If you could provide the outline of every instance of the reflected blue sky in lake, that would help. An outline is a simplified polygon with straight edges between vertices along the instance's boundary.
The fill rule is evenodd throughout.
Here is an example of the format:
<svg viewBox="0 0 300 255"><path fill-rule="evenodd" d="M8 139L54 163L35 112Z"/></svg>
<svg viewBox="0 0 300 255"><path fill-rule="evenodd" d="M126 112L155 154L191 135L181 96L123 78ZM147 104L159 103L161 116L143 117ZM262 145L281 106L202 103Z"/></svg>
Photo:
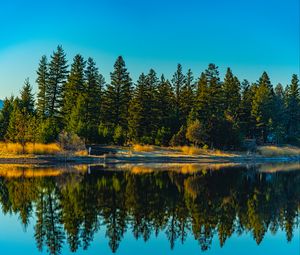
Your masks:
<svg viewBox="0 0 300 255"><path fill-rule="evenodd" d="M267 233L262 242L258 247L251 234L246 234L241 236L233 235L223 248L220 247L217 236L213 240L213 249L202 253L207 255L216 254L230 255L233 254L270 254L298 254L300 247L299 229L295 234L293 241L287 244L284 231L280 231L274 235ZM142 240L135 240L129 231L125 236L119 249L116 254L137 254L152 255L154 251L160 251L156 254L184 254L201 254L199 246L192 235L188 236L187 241L183 244L177 242L173 251L171 253L168 241L163 233L157 237L152 236L150 240L146 242ZM17 216L5 216L1 213L0 220L0 243L2 251L8 251L12 255L18 255L23 252L34 255L48 254L50 253L37 251L34 237L34 231L32 225L25 232L20 224ZM105 237L105 230L98 232L94 241L90 248L86 251L79 249L77 254L112 254ZM62 254L73 254L67 246L62 250Z"/></svg>

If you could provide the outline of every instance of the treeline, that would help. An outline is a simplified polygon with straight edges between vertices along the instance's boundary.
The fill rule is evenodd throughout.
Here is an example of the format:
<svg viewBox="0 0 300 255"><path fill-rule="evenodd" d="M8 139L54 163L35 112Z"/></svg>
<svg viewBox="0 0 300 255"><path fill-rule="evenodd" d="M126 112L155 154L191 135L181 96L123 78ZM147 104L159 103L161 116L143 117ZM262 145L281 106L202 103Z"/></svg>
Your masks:
<svg viewBox="0 0 300 255"><path fill-rule="evenodd" d="M0 139L19 143L38 142L48 143L56 140L59 134L63 131L76 135L83 139L85 143L122 144L136 143L153 144L164 146L192 144L214 148L221 148L228 149L240 147L242 141L246 138L256 139L260 143L270 142L277 143L299 143L300 125L300 107L299 80L297 75L293 75L290 84L284 87L280 84L273 86L267 73L263 73L256 83L251 84L246 80L240 81L228 67L224 80L220 80L218 67L212 63L196 80L191 70L184 73L179 63L171 80L166 79L163 74L160 78L152 68L147 74L142 73L134 84L122 57L118 57L114 65L114 69L110 74L111 81L107 84L92 58L85 59L80 55L75 56L70 67L68 66L65 53L60 45L51 55L50 62L45 55L41 58L37 72L38 93L36 102L30 83L26 80L19 97L6 98L0 114Z"/></svg>
<svg viewBox="0 0 300 255"><path fill-rule="evenodd" d="M171 250L180 242L184 243L190 239L195 239L202 251L208 250L215 247L217 242L222 246L226 245L226 241L232 237L243 235L253 239L259 245L268 234L276 234L282 238L281 232L286 235L286 241L298 243L296 232L299 228L300 175L298 171L280 172L272 174L259 172L252 168L230 168L217 171L209 171L205 168L190 174L183 174L172 171L156 171L143 174L133 174L127 171L101 171L96 167L91 167L91 174L75 174L69 174L65 172L64 176L33 178L12 178L0 177L0 184L1 189L0 196L1 209L4 215L15 214L25 228L33 226L37 248L51 254L65 254L67 245L72 253L82 249L87 250L95 239L93 246L100 249L107 241L112 252L117 252L120 244L125 237L148 241L155 236L167 236ZM105 232L105 240L99 242L98 234Z"/></svg>

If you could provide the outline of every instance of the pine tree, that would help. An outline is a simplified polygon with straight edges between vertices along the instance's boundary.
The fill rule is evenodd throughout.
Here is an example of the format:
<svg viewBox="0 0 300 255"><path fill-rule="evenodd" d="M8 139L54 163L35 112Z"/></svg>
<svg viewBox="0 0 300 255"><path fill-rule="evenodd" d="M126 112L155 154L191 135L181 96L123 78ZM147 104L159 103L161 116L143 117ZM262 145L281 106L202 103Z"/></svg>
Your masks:
<svg viewBox="0 0 300 255"><path fill-rule="evenodd" d="M186 122L187 120L190 112L194 106L195 102L195 90L193 80L193 75L190 69L189 69L185 77L184 83L181 90L180 110L181 116L181 124L187 123Z"/></svg>
<svg viewBox="0 0 300 255"><path fill-rule="evenodd" d="M48 109L46 97L46 93L48 86L48 74L49 76L48 67L47 58L46 56L42 56L41 61L40 59L39 67L37 71L37 76L36 83L38 84L37 105L37 112L38 116L42 118L42 119L48 116L48 112L45 111Z"/></svg>
<svg viewBox="0 0 300 255"><path fill-rule="evenodd" d="M51 61L49 65L49 75L48 86L46 90L47 109L46 111L50 117L53 117L58 120L62 118L62 113L61 113L63 102L63 92L68 72L67 68L68 68L66 56L62 47L58 46L56 50L51 57Z"/></svg>
<svg viewBox="0 0 300 255"><path fill-rule="evenodd" d="M218 67L213 64L209 64L208 69L205 70L205 74L208 87L207 86L208 92L207 102L208 114L207 121L202 124L209 130L204 132L209 134L211 147L217 146L218 147L222 145L224 138L226 138L226 128L224 128L224 124L225 120L224 115L224 96L222 86L220 81Z"/></svg>
<svg viewBox="0 0 300 255"><path fill-rule="evenodd" d="M181 116L180 105L183 100L182 95L182 87L184 86L185 80L186 79L183 73L181 64L179 64L178 63L176 72L175 72L171 81L173 86L174 92L175 98L174 96L175 107L175 111L176 121L175 125L176 129L179 129L183 122L183 120Z"/></svg>
<svg viewBox="0 0 300 255"><path fill-rule="evenodd" d="M40 140L40 133L39 135L40 127L40 121L36 115L31 115L33 116L28 116L27 129L27 140L32 143L34 144Z"/></svg>
<svg viewBox="0 0 300 255"><path fill-rule="evenodd" d="M85 77L86 81L85 85L86 95L86 114L87 112L86 121L87 119L89 133L86 139L90 141L97 141L98 128L101 118L102 94L102 89L105 84L105 81L103 77L99 72L93 59L89 58L87 62L87 67L85 71Z"/></svg>
<svg viewBox="0 0 300 255"><path fill-rule="evenodd" d="M145 108L146 108L144 100L146 95L146 77L144 73L142 73L139 77L132 98L130 102L128 123L129 135L130 140L137 142L141 141L140 140L143 136L145 132L144 129L146 124L146 120L144 116L145 112Z"/></svg>
<svg viewBox="0 0 300 255"><path fill-rule="evenodd" d="M209 106L210 114L214 115L219 118L222 117L224 109L224 97L221 83L220 81L218 68L217 66L213 64L209 64L208 69L205 70L206 79L208 86L208 93L209 91L208 102Z"/></svg>
<svg viewBox="0 0 300 255"><path fill-rule="evenodd" d="M207 120L209 116L208 107L208 95L209 97L208 85L205 73L203 72L202 72L199 78L197 86L196 95L196 99L194 109L195 107L195 112L197 112L197 117L202 123L206 123Z"/></svg>
<svg viewBox="0 0 300 255"><path fill-rule="evenodd" d="M157 114L155 96L158 82L155 71L152 68L147 76L143 74L139 77L133 97L130 103L129 120L128 118L129 128L129 134L131 139L138 142L149 143L153 143L156 135L157 129Z"/></svg>
<svg viewBox="0 0 300 255"><path fill-rule="evenodd" d="M23 87L20 93L20 99L18 98L15 99L12 104L12 110L9 117L9 122L5 136L9 141L16 142L21 144L23 149L23 154L25 151L25 147L26 143L33 140L30 131L34 129L32 120L34 117L34 97L32 93L32 88L30 84L28 79L26 79Z"/></svg>
<svg viewBox="0 0 300 255"><path fill-rule="evenodd" d="M252 109L252 105L253 99L255 95L257 87L257 85L255 84L250 85L250 83L246 80L245 79L242 83L242 92L240 108L239 118L241 134L244 137L249 138L253 138L255 134L255 120L252 115L251 113Z"/></svg>
<svg viewBox="0 0 300 255"><path fill-rule="evenodd" d="M104 78L99 73L96 64L92 58L89 58L87 62L87 66L85 70L82 70L84 77L82 77L82 81L81 88L77 90L76 102L71 109L67 124L67 130L78 135L79 137L83 138L85 142L96 142L98 138L98 127L100 123L101 92L102 87L104 84Z"/></svg>
<svg viewBox="0 0 300 255"><path fill-rule="evenodd" d="M228 68L225 77L223 85L224 96L226 100L224 100L224 107L226 114L233 118L235 122L237 121L240 103L241 102L240 87L240 83L237 78L233 74L230 68Z"/></svg>
<svg viewBox="0 0 300 255"><path fill-rule="evenodd" d="M139 78L136 85L132 99L130 102L128 123L130 139L136 142L140 142L151 143L152 141L151 135L149 134L150 124L150 108L148 99L149 95L149 77L142 73Z"/></svg>
<svg viewBox="0 0 300 255"><path fill-rule="evenodd" d="M292 141L292 138L297 136L300 132L300 96L299 81L298 76L294 74L292 77L291 84L287 86L286 93L286 110L287 118L286 122L287 128L287 134L291 139Z"/></svg>
<svg viewBox="0 0 300 255"><path fill-rule="evenodd" d="M16 98L13 103L13 110L11 114L8 129L6 134L6 138L10 141L15 142L21 144L22 148L22 152L25 153L25 146L29 139L28 134L29 115L25 107L23 107L20 99Z"/></svg>
<svg viewBox="0 0 300 255"><path fill-rule="evenodd" d="M257 135L261 138L262 142L266 142L269 131L271 127L270 126L273 120L274 114L274 92L268 75L265 71L258 81L258 85L253 100L252 104L252 108L251 115L255 118Z"/></svg>
<svg viewBox="0 0 300 255"><path fill-rule="evenodd" d="M70 118L71 113L72 109L76 104L78 98L80 94L84 92L85 81L84 72L85 66L86 64L83 57L79 54L74 57L70 72L68 76L67 81L65 84L65 87L63 97L64 100L63 105L63 112L65 124L67 124Z"/></svg>
<svg viewBox="0 0 300 255"><path fill-rule="evenodd" d="M116 61L114 65L114 70L111 74L111 84L108 85L105 94L104 114L105 113L104 121L110 125L114 126L121 125L123 129L127 129L128 112L129 104L131 98L132 88L132 82L124 62L123 57L119 56Z"/></svg>
<svg viewBox="0 0 300 255"><path fill-rule="evenodd" d="M9 125L10 120L13 109L13 105L14 99L13 97L9 98L5 98L3 105L3 107L0 112L0 140L4 140L6 136Z"/></svg>
<svg viewBox="0 0 300 255"><path fill-rule="evenodd" d="M287 119L286 120L285 100L285 95L283 87L280 83L278 84L277 84L275 88L274 107L274 113L273 130L275 134L276 138L276 142L279 143L283 142L285 137L285 126Z"/></svg>
<svg viewBox="0 0 300 255"><path fill-rule="evenodd" d="M89 135L89 124L87 118L87 112L86 101L85 103L86 98L85 95L79 95L76 103L72 110L69 120L67 128L68 131L77 135L82 138L84 138L85 143L87 142L87 138Z"/></svg>
<svg viewBox="0 0 300 255"><path fill-rule="evenodd" d="M145 100L146 110L146 118L148 119L148 123L146 129L146 131L151 138L153 144L158 128L157 122L158 120L158 114L156 96L157 92L157 88L159 81L157 77L156 72L152 69L151 68L146 78L146 94L144 100Z"/></svg>
<svg viewBox="0 0 300 255"><path fill-rule="evenodd" d="M28 77L25 81L24 85L20 93L20 107L24 113L31 115L34 114L34 96L32 92L32 88L30 84Z"/></svg>
<svg viewBox="0 0 300 255"><path fill-rule="evenodd" d="M163 74L157 87L156 99L157 105L157 123L160 128L164 127L171 130L173 134L176 130L175 126L174 124L176 120L175 119L175 97L173 92L171 83L167 80L165 78Z"/></svg>

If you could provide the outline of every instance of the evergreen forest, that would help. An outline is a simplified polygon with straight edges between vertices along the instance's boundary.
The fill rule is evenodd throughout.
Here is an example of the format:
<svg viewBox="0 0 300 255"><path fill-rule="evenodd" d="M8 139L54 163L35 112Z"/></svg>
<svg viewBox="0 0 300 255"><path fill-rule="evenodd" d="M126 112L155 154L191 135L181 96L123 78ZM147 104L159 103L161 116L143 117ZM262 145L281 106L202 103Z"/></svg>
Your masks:
<svg viewBox="0 0 300 255"><path fill-rule="evenodd" d="M300 108L299 79L296 74L291 76L290 84L279 84L273 85L267 72L263 72L256 82L251 83L247 80L240 80L229 67L222 80L217 65L211 63L197 78L189 68L185 73L180 63L170 79L152 69L138 77L137 81L133 81L122 56L117 58L110 74L110 81L105 80L93 58L85 58L78 53L69 64L63 47L58 46L50 57L42 56L38 65L36 84L38 93L33 93L33 85L26 79L19 95L4 99L3 107L0 113L0 140L9 142L24 143L29 142L50 143L56 141L62 131L78 136L87 144L105 144L126 145L135 143L165 146L195 145L202 147L226 149L240 149L245 139L254 139L259 144L271 143L280 144L287 143L296 145L300 143Z"/></svg>

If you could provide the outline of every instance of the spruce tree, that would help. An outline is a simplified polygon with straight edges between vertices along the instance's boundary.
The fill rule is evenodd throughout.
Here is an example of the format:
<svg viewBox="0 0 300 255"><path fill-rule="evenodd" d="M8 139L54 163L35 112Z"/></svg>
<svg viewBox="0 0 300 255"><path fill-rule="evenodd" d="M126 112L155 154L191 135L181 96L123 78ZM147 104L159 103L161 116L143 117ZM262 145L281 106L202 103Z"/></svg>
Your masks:
<svg viewBox="0 0 300 255"><path fill-rule="evenodd" d="M137 142L148 143L154 143L154 142L158 128L158 115L157 104L158 102L156 97L157 91L158 81L155 70L151 69L147 75L142 74L139 78L134 93L133 97L130 104L130 112L128 121L129 123L129 134L131 139Z"/></svg>
<svg viewBox="0 0 300 255"><path fill-rule="evenodd" d="M185 76L183 73L181 64L179 64L178 63L176 72L175 72L171 81L172 82L175 98L174 96L175 107L175 111L176 121L175 125L176 129L179 129L183 122L183 121L180 109L181 102L183 101L182 94L182 87L184 86L185 80Z"/></svg>
<svg viewBox="0 0 300 255"><path fill-rule="evenodd" d="M89 141L97 141L98 128L101 119L102 93L103 86L105 85L105 81L103 77L99 72L93 59L89 58L87 62L87 67L85 71L85 90L86 98L85 96L86 110L86 114L87 114L86 118L88 126L89 133L86 139Z"/></svg>
<svg viewBox="0 0 300 255"><path fill-rule="evenodd" d="M24 113L28 114L29 115L33 115L35 110L34 107L34 96L32 92L32 88L30 84L29 79L27 78L20 93L20 107Z"/></svg>
<svg viewBox="0 0 300 255"><path fill-rule="evenodd" d="M181 124L187 123L186 122L187 120L190 112L194 106L195 102L195 90L193 80L193 75L191 69L189 69L185 77L184 83L181 90L180 110L181 116Z"/></svg>
<svg viewBox="0 0 300 255"><path fill-rule="evenodd" d="M13 106L14 98L12 97L10 98L5 98L3 103L3 107L0 112L0 140L4 140L8 129L11 116L13 110Z"/></svg>
<svg viewBox="0 0 300 255"><path fill-rule="evenodd" d="M203 123L203 126L207 125L206 128L208 128L208 133L210 137L210 147L218 146L216 147L222 146L224 138L226 138L226 128L224 128L224 124L225 120L224 115L224 96L222 86L220 81L218 67L214 64L209 64L208 69L205 70L205 74L208 87L208 97L207 101L208 115L206 123Z"/></svg>
<svg viewBox="0 0 300 255"><path fill-rule="evenodd" d="M85 82L83 85L82 91L78 94L75 105L72 109L68 124L68 130L74 133L83 138L85 142L96 142L98 138L98 127L100 123L100 116L101 94L101 86L104 81L102 77L99 73L96 64L92 58L89 58L87 62L87 66L84 72L84 78Z"/></svg>
<svg viewBox="0 0 300 255"><path fill-rule="evenodd" d="M140 142L148 135L146 131L147 127L149 123L147 118L148 116L147 112L148 108L146 100L147 96L147 77L143 72L139 77L132 98L130 102L129 112L128 125L129 133L129 137L132 141L136 142Z"/></svg>
<svg viewBox="0 0 300 255"><path fill-rule="evenodd" d="M285 100L285 93L282 85L280 84L281 83L277 84L275 88L274 107L274 113L273 130L275 134L276 142L281 144L284 140L285 136L285 126L287 119L286 120Z"/></svg>
<svg viewBox="0 0 300 255"><path fill-rule="evenodd" d="M104 122L112 126L121 125L123 129L127 129L128 112L129 104L131 98L132 88L132 82L126 67L125 62L121 56L119 56L116 61L114 65L114 70L111 74L111 84L108 85L105 94L104 115L105 113Z"/></svg>
<svg viewBox="0 0 300 255"><path fill-rule="evenodd" d="M30 116L26 110L26 107L24 107L22 101L18 98L16 98L13 103L13 109L10 117L8 129L5 137L7 140L21 144L22 148L22 152L25 153L25 146L29 139L28 134L28 128L30 117Z"/></svg>
<svg viewBox="0 0 300 255"><path fill-rule="evenodd" d="M76 104L78 98L80 94L82 94L84 91L85 82L84 71L86 63L85 63L84 59L81 55L77 54L74 58L71 67L70 72L66 81L63 96L64 101L63 104L63 112L65 124L66 125L69 121L72 110L72 109Z"/></svg>
<svg viewBox="0 0 300 255"><path fill-rule="evenodd" d="M218 67L214 64L209 64L208 69L205 70L206 79L208 86L208 95L209 93L208 100L210 114L214 115L218 118L221 118L223 114L224 108L224 97L221 83L220 81Z"/></svg>
<svg viewBox="0 0 300 255"><path fill-rule="evenodd" d="M294 73L291 80L291 84L287 86L286 93L286 111L287 117L286 122L287 134L290 139L291 140L300 134L300 96L299 81L298 77Z"/></svg>
<svg viewBox="0 0 300 255"><path fill-rule="evenodd" d="M162 75L157 87L156 99L157 105L157 123L160 128L165 127L166 129L170 129L173 132L177 131L174 124L175 124L175 98L172 87L171 83L167 80L165 79L164 75Z"/></svg>
<svg viewBox="0 0 300 255"><path fill-rule="evenodd" d="M37 71L37 77L36 82L38 85L37 104L37 113L39 117L43 119L47 116L48 116L48 112L46 111L48 108L47 104L46 93L48 86L48 77L49 73L48 68L47 58L44 54L41 59L39 65L39 67Z"/></svg>
<svg viewBox="0 0 300 255"><path fill-rule="evenodd" d="M68 131L79 136L80 137L84 139L85 143L87 142L87 138L89 135L89 124L87 118L87 114L86 99L85 95L81 94L82 95L79 95L76 101L76 103L72 110L69 120L67 128Z"/></svg>
<svg viewBox="0 0 300 255"><path fill-rule="evenodd" d="M47 108L46 112L48 113L50 117L54 117L57 120L61 120L62 116L61 112L63 103L63 92L68 72L67 68L68 68L66 56L62 47L58 46L56 50L51 57L51 61L49 65L49 76L48 85L46 91Z"/></svg>
<svg viewBox="0 0 300 255"><path fill-rule="evenodd" d="M158 113L157 106L158 102L156 101L157 89L159 81L157 77L156 72L152 69L151 68L146 78L146 94L144 99L146 107L146 112L145 112L148 124L147 123L146 132L147 132L149 137L151 137L153 143L158 129Z"/></svg>
<svg viewBox="0 0 300 255"><path fill-rule="evenodd" d="M240 89L240 83L238 79L233 74L230 68L228 68L225 77L223 85L224 96L225 98L224 103L224 107L226 114L230 116L236 123L238 116L239 108L241 100Z"/></svg>
<svg viewBox="0 0 300 255"><path fill-rule="evenodd" d="M100 117L101 95L101 89L104 84L104 78L99 73L96 64L92 58L89 58L87 62L87 66L83 73L85 77L81 77L84 82L77 95L76 101L71 110L67 124L67 130L78 135L79 137L83 138L85 142L96 142L98 138L98 127L100 123Z"/></svg>
<svg viewBox="0 0 300 255"><path fill-rule="evenodd" d="M26 143L33 140L30 131L34 127L31 126L34 115L34 97L32 93L32 88L30 84L28 79L26 79L23 87L20 93L20 98L15 99L12 104L12 110L10 114L9 121L5 138L12 142L16 142L21 144L23 149L23 154L24 152Z"/></svg>
<svg viewBox="0 0 300 255"><path fill-rule="evenodd" d="M205 74L206 73L202 72L198 80L196 94L195 106L194 106L196 114L198 115L197 118L199 118L202 123L206 123L206 120L207 122L209 116L208 107L208 99L209 95L207 79Z"/></svg>
<svg viewBox="0 0 300 255"><path fill-rule="evenodd" d="M40 127L41 123L39 118L36 116L38 115L28 116L27 129L27 140L32 143L34 144L39 141L40 141L40 135L39 130L40 132Z"/></svg>
<svg viewBox="0 0 300 255"><path fill-rule="evenodd" d="M240 125L241 135L246 138L254 138L255 132L254 134L255 128L255 120L252 115L251 113L252 109L252 105L253 99L255 95L257 87L256 83L251 85L250 84L248 80L244 80L242 83L241 102L239 109L240 107L239 119Z"/></svg>
<svg viewBox="0 0 300 255"><path fill-rule="evenodd" d="M252 104L252 108L251 115L255 118L256 124L256 132L258 137L260 137L262 142L266 142L270 131L273 120L274 114L274 92L268 75L265 71L258 81L258 85L253 100Z"/></svg>

